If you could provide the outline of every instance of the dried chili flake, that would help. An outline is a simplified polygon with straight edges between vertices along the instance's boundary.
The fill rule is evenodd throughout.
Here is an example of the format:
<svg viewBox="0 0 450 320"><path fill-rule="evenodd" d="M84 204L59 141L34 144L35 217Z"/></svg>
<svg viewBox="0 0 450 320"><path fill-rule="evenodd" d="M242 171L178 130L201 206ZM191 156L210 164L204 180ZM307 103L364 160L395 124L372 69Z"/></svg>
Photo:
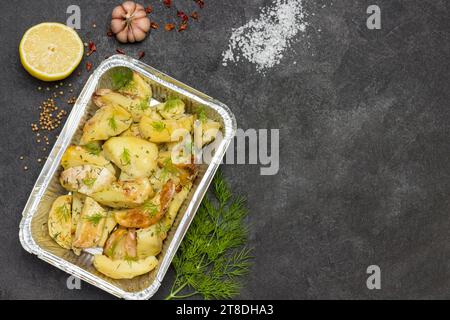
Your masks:
<svg viewBox="0 0 450 320"><path fill-rule="evenodd" d="M123 54L124 56L125 52L123 49L119 48L117 48L116 51L118 54Z"/></svg>
<svg viewBox="0 0 450 320"><path fill-rule="evenodd" d="M96 46L94 42L93 41L89 41L89 42L88 46L89 50L87 54L87 56L89 56L95 52L96 52L97 48L96 50Z"/></svg>
<svg viewBox="0 0 450 320"><path fill-rule="evenodd" d="M177 11L177 16L182 19L183 22L187 22L189 19L189 17L182 11Z"/></svg>
<svg viewBox="0 0 450 320"><path fill-rule="evenodd" d="M109 37L113 37L114 35L115 34L111 31L113 30L108 30L107 35Z"/></svg>
<svg viewBox="0 0 450 320"><path fill-rule="evenodd" d="M195 10L194 12L192 12L191 16L194 20L198 20L198 14Z"/></svg>
<svg viewBox="0 0 450 320"><path fill-rule="evenodd" d="M138 58L139 60L145 57L145 51L142 51L138 52Z"/></svg>
<svg viewBox="0 0 450 320"><path fill-rule="evenodd" d="M186 24L188 23L182 23L179 28L178 31L179 32L185 31L186 30L188 25Z"/></svg>
<svg viewBox="0 0 450 320"><path fill-rule="evenodd" d="M153 11L153 9L151 5L149 5L145 8L145 12L148 14L152 13Z"/></svg>
<svg viewBox="0 0 450 320"><path fill-rule="evenodd" d="M204 1L205 0L195 0L195 1L200 8L201 10L203 8L205 4Z"/></svg>
<svg viewBox="0 0 450 320"><path fill-rule="evenodd" d="M165 30L168 31L172 31L175 27L176 26L172 23L167 23L165 26Z"/></svg>
<svg viewBox="0 0 450 320"><path fill-rule="evenodd" d="M158 30L159 26L156 22L151 22L150 25L151 28L156 30L157 28Z"/></svg>
<svg viewBox="0 0 450 320"><path fill-rule="evenodd" d="M166 7L169 8L171 7L172 1L173 0L164 0L163 2Z"/></svg>
<svg viewBox="0 0 450 320"><path fill-rule="evenodd" d="M88 72L91 71L91 70L93 66L91 62L87 62L86 65L86 69Z"/></svg>

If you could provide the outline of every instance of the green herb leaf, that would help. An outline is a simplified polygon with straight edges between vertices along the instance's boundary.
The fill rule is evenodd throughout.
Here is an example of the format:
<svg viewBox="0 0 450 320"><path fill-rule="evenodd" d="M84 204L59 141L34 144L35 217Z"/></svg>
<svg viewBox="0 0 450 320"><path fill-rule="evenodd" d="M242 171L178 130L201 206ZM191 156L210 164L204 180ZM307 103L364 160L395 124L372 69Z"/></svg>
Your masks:
<svg viewBox="0 0 450 320"><path fill-rule="evenodd" d="M114 115L112 117L108 119L108 124L110 128L114 131L117 131L117 123L115 118Z"/></svg>
<svg viewBox="0 0 450 320"><path fill-rule="evenodd" d="M70 219L71 215L71 213L69 209L67 204L64 204L56 209L57 216L59 221L67 221Z"/></svg>
<svg viewBox="0 0 450 320"><path fill-rule="evenodd" d="M82 183L87 186L90 187L92 187L95 183L97 179L95 178L84 178L86 179L82 179Z"/></svg>
<svg viewBox="0 0 450 320"><path fill-rule="evenodd" d="M207 121L208 119L206 115L206 113L204 109L200 109L197 113L197 116L199 120L203 123Z"/></svg>
<svg viewBox="0 0 450 320"><path fill-rule="evenodd" d="M170 111L180 105L184 104L184 103L181 99L177 98L169 98L164 104L164 111Z"/></svg>
<svg viewBox="0 0 450 320"><path fill-rule="evenodd" d="M96 226L97 226L104 217L101 213L96 213L96 214L84 217L84 219Z"/></svg>
<svg viewBox="0 0 450 320"><path fill-rule="evenodd" d="M129 84L130 80L131 82L133 78L133 73L130 69L126 68L116 68L111 75L111 79L112 89L114 90L118 90L124 87Z"/></svg>
<svg viewBox="0 0 450 320"><path fill-rule="evenodd" d="M95 142L89 142L89 143L83 146L90 154L98 156L99 155L101 151L101 147Z"/></svg>
<svg viewBox="0 0 450 320"><path fill-rule="evenodd" d="M141 110L144 111L146 111L149 107L149 97L147 97L140 101L140 102L137 107Z"/></svg>
<svg viewBox="0 0 450 320"><path fill-rule="evenodd" d="M244 223L248 211L242 198L233 196L227 183L220 172L215 177L212 190L213 198L205 198L173 261L173 265L176 272L176 277L170 294L165 299L180 299L200 295L207 299L229 299L239 294L241 287L240 277L248 273L251 267L251 250L246 247L248 231Z"/></svg>
<svg viewBox="0 0 450 320"><path fill-rule="evenodd" d="M121 157L121 164L124 166L126 166L130 164L131 162L131 156L129 150L126 148L125 147L122 153L120 159Z"/></svg>
<svg viewBox="0 0 450 320"><path fill-rule="evenodd" d="M151 202L152 201L148 201L144 203L143 208L146 214L148 214L150 218L152 218L156 216L159 211L159 210L158 206Z"/></svg>
<svg viewBox="0 0 450 320"><path fill-rule="evenodd" d="M162 132L166 127L164 123L159 121L156 121L152 123L152 127L159 132Z"/></svg>

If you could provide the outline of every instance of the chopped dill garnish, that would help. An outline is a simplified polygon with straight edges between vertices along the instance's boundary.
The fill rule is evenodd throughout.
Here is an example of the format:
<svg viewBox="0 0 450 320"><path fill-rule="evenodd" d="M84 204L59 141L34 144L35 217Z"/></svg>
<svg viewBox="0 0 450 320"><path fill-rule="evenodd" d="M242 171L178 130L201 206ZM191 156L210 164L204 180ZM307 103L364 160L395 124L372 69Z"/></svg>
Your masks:
<svg viewBox="0 0 450 320"><path fill-rule="evenodd" d="M117 123L115 118L114 115L108 119L108 124L110 128L114 131L117 131Z"/></svg>
<svg viewBox="0 0 450 320"><path fill-rule="evenodd" d="M177 98L169 98L164 104L164 111L170 111L178 106L182 104L184 104L183 101Z"/></svg>
<svg viewBox="0 0 450 320"><path fill-rule="evenodd" d="M132 81L133 77L133 73L130 69L126 68L118 68L113 71L111 75L111 79L112 89L114 90L118 90L126 86Z"/></svg>
<svg viewBox="0 0 450 320"><path fill-rule="evenodd" d="M199 120L203 123L207 121L208 117L207 119L206 113L204 109L200 109L197 113L198 120Z"/></svg>
<svg viewBox="0 0 450 320"><path fill-rule="evenodd" d="M161 132L166 128L165 124L163 122L159 121L156 121L152 123L152 126L156 131Z"/></svg>
<svg viewBox="0 0 450 320"><path fill-rule="evenodd" d="M56 209L56 211L59 221L68 221L69 218L70 220L71 215L70 211L67 205L68 204L64 204Z"/></svg>
<svg viewBox="0 0 450 320"><path fill-rule="evenodd" d="M168 158L162 163L164 164L161 173L161 177L164 181L169 175L178 175L179 172L177 168L173 163L171 159L172 158Z"/></svg>
<svg viewBox="0 0 450 320"><path fill-rule="evenodd" d="M155 217L159 211L159 210L158 206L151 202L152 201L148 201L144 203L143 208L146 214L151 218Z"/></svg>
<svg viewBox="0 0 450 320"><path fill-rule="evenodd" d="M101 147L95 142L89 142L89 143L83 146L90 154L98 156L99 155L101 151Z"/></svg>
<svg viewBox="0 0 450 320"><path fill-rule="evenodd" d="M96 214L84 217L84 219L96 226L97 226L104 217L101 213L96 213Z"/></svg>
<svg viewBox="0 0 450 320"><path fill-rule="evenodd" d="M126 148L125 147L120 157L121 163L124 166L130 165L131 161L131 156L129 150Z"/></svg>
<svg viewBox="0 0 450 320"><path fill-rule="evenodd" d="M138 103L138 108L143 111L146 111L149 107L149 97L147 97L140 101L139 105Z"/></svg>
<svg viewBox="0 0 450 320"><path fill-rule="evenodd" d="M126 254L123 260L127 262L130 267L131 267L132 263L137 261L137 258L135 257L131 257L127 254Z"/></svg>
<svg viewBox="0 0 450 320"><path fill-rule="evenodd" d="M90 187L92 187L95 183L97 179L95 178L84 178L86 179L82 179L82 183L87 186Z"/></svg>
<svg viewBox="0 0 450 320"><path fill-rule="evenodd" d="M235 297L239 292L242 286L239 278L248 273L251 267L251 250L246 246L248 231L243 219L247 216L247 209L243 198L234 196L220 171L213 180L212 192L214 196L205 198L194 219L173 261L173 265L176 272L176 277L167 300L188 298L198 294L207 299L229 299Z"/></svg>

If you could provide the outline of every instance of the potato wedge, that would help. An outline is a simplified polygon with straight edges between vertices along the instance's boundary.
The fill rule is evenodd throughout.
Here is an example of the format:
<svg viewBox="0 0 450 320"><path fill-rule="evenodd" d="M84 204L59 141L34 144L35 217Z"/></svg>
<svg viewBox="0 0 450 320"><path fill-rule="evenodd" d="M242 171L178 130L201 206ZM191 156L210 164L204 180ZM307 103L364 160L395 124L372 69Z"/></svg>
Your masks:
<svg viewBox="0 0 450 320"><path fill-rule="evenodd" d="M121 227L114 231L110 236L105 244L103 254L114 260L137 260L137 252L136 231L133 229L126 229Z"/></svg>
<svg viewBox="0 0 450 320"><path fill-rule="evenodd" d="M102 108L109 106L120 107L127 110L131 115L134 122L139 122L143 115L152 115L152 108L150 108L150 96L144 97L132 97L121 94L108 89L101 89L96 92L93 98L95 104Z"/></svg>
<svg viewBox="0 0 450 320"><path fill-rule="evenodd" d="M71 234L75 234L76 230L84 203L85 196L77 192L73 192L72 199L72 218L71 216L72 221Z"/></svg>
<svg viewBox="0 0 450 320"><path fill-rule="evenodd" d="M182 117L185 112L185 104L181 99L175 98L171 98L173 99L168 99L167 101L156 106L156 108L161 116L166 120L175 119Z"/></svg>
<svg viewBox="0 0 450 320"><path fill-rule="evenodd" d="M148 273L154 269L158 264L158 260L153 256L148 257L145 259L136 261L126 260L113 260L104 255L95 255L94 258L94 265L97 270L101 273L113 279L131 279L137 276L142 275Z"/></svg>
<svg viewBox="0 0 450 320"><path fill-rule="evenodd" d="M103 247L111 233L117 225L117 222L115 221L114 214L110 211L108 211L106 216L102 236L98 244L98 246Z"/></svg>
<svg viewBox="0 0 450 320"><path fill-rule="evenodd" d="M104 157L100 154L96 154L91 152L84 147L80 146L76 146L72 145L67 148L61 160L61 164L64 169L69 169L67 168L75 167L87 164L89 164L97 166L104 167L111 171L112 174L116 174L115 170L111 163Z"/></svg>
<svg viewBox="0 0 450 320"><path fill-rule="evenodd" d="M139 130L139 125L137 124L132 124L129 129L128 129L121 134L120 136L123 137L133 137L142 138L142 137Z"/></svg>
<svg viewBox="0 0 450 320"><path fill-rule="evenodd" d="M221 128L221 124L218 122L208 119L204 121L197 120L194 124L194 134L197 139L201 137L201 147L202 147L210 143L214 140L215 140Z"/></svg>
<svg viewBox="0 0 450 320"><path fill-rule="evenodd" d="M83 129L83 133L80 144L83 145L93 141L106 140L111 137L117 136L129 128L132 122L131 114L125 109L119 106L105 106L97 111L93 117L87 121Z"/></svg>
<svg viewBox="0 0 450 320"><path fill-rule="evenodd" d="M125 210L117 211L114 213L115 219L119 225L128 228L146 228L159 222L167 211L172 200L176 192L176 185L170 180L164 185L162 189L153 199L148 201L142 206L137 208Z"/></svg>
<svg viewBox="0 0 450 320"><path fill-rule="evenodd" d="M91 195L92 198L101 204L113 208L134 208L140 206L149 198L154 196L154 193L148 178L139 178L133 181L118 181L113 183L106 189Z"/></svg>
<svg viewBox="0 0 450 320"><path fill-rule="evenodd" d="M107 214L106 210L99 205L99 204L89 197L86 198L80 217L74 239L73 244L74 248L90 248L98 246L103 234L105 222Z"/></svg>
<svg viewBox="0 0 450 320"><path fill-rule="evenodd" d="M123 88L119 89L119 92L125 95L126 95L137 98L142 99L146 98L147 100L151 98L152 96L152 90L148 82L144 80L144 78L140 76L137 72L133 72L133 77L131 81L125 86Z"/></svg>
<svg viewBox="0 0 450 320"><path fill-rule="evenodd" d="M107 159L111 160L114 163L125 173L129 176L135 179L145 177L149 177L156 168L157 166L156 160L158 155L158 147L154 144L145 140L134 137L115 137L108 140L103 146L104 153Z"/></svg>
<svg viewBox="0 0 450 320"><path fill-rule="evenodd" d="M49 213L48 222L48 228L49 234L53 240L55 240L62 248L69 249L71 248L72 237L71 228L72 223L71 220L71 213L72 195L65 195L57 198L53 203L51 209Z"/></svg>
<svg viewBox="0 0 450 320"><path fill-rule="evenodd" d="M160 223L163 231L170 230L181 207L189 194L192 184L188 184L182 188L181 189L178 193L176 193L167 211L167 212L161 220ZM165 239L165 236L163 235L163 239Z"/></svg>
<svg viewBox="0 0 450 320"><path fill-rule="evenodd" d="M107 188L112 182L116 181L116 177L106 168L90 165L84 165L75 167L66 170L61 173L60 180L61 185L66 189L70 191L79 192L83 194L88 195L98 192Z"/></svg>
<svg viewBox="0 0 450 320"><path fill-rule="evenodd" d="M144 229L140 229L136 232L137 242L137 255L138 259L144 259L150 256L156 256L162 251L163 241L165 237L165 232L163 235L160 231L159 225L156 224Z"/></svg>
<svg viewBox="0 0 450 320"><path fill-rule="evenodd" d="M175 142L181 140L185 134L192 132L194 120L194 116L190 115L184 116L176 120L155 120L147 116L143 116L139 124L139 129L142 137L143 137L154 143L160 143Z"/></svg>

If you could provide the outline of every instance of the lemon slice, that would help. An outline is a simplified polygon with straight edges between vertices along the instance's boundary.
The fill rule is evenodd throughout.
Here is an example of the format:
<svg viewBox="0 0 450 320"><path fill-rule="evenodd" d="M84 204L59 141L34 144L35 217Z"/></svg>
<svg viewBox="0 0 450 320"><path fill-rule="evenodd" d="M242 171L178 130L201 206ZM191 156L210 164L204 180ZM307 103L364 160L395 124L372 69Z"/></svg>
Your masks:
<svg viewBox="0 0 450 320"><path fill-rule="evenodd" d="M54 81L63 79L67 77L72 73L82 60L84 52L83 42L75 31L65 25L58 23L42 23L28 29L23 36L19 47L21 62L25 69L33 76L44 81Z"/></svg>

